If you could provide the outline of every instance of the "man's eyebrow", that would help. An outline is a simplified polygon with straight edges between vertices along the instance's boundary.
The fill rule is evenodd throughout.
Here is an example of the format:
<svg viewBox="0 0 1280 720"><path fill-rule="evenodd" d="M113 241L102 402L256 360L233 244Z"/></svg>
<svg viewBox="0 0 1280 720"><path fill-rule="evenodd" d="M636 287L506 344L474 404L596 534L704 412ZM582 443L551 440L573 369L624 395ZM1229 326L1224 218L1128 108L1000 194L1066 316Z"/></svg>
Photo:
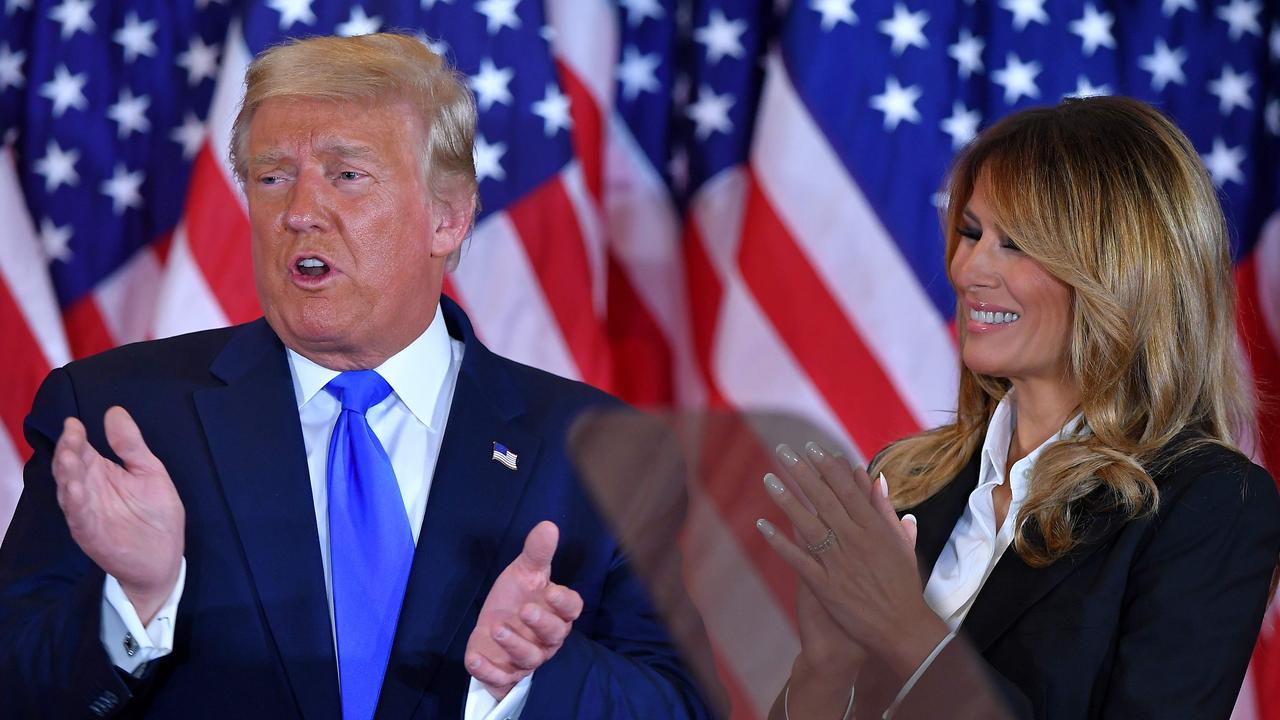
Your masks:
<svg viewBox="0 0 1280 720"><path fill-rule="evenodd" d="M250 158L249 164L253 166L270 165L275 165L280 163L287 155L285 151L278 149L272 149L255 155Z"/></svg>
<svg viewBox="0 0 1280 720"><path fill-rule="evenodd" d="M377 154L372 148L366 145L340 142L324 145L317 149L322 153L331 153L344 159L377 160Z"/></svg>

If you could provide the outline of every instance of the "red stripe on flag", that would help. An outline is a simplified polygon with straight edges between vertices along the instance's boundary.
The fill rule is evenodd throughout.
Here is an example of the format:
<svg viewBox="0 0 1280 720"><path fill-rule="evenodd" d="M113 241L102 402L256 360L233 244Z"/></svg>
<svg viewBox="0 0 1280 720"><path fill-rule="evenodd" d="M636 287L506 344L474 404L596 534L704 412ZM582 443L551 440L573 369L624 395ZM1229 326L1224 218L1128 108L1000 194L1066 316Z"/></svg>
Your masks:
<svg viewBox="0 0 1280 720"><path fill-rule="evenodd" d="M235 324L249 321L261 315L255 289L250 246L250 226L238 200L219 167L207 142L197 154L189 187L185 216L188 241L193 256L229 323Z"/></svg>
<svg viewBox="0 0 1280 720"><path fill-rule="evenodd" d="M116 345L116 340L110 331L92 293L90 293L64 309L62 320L73 358L83 358L111 348Z"/></svg>
<svg viewBox="0 0 1280 720"><path fill-rule="evenodd" d="M1237 304L1237 324L1250 363L1260 399L1257 415L1257 427L1261 454L1266 466L1280 479L1280 352L1279 339L1272 337L1261 310L1255 255L1250 255L1236 265ZM1275 683L1280 686L1280 673ZM1280 704L1275 709L1280 715Z"/></svg>
<svg viewBox="0 0 1280 720"><path fill-rule="evenodd" d="M596 316L592 297L591 274L582 232L573 206L558 176L526 195L506 210L519 235L558 325L584 382L607 390L612 389L610 353L603 324Z"/></svg>
<svg viewBox="0 0 1280 720"><path fill-rule="evenodd" d="M603 206L603 168L602 164L603 142L603 121L600 110L590 92L580 79L567 64L557 61L561 85L570 102L570 113L573 124L571 136L576 157L582 169L585 183L598 208Z"/></svg>
<svg viewBox="0 0 1280 720"><path fill-rule="evenodd" d="M695 359L707 391L706 406L712 409L727 408L727 404L715 381L713 359L717 327L723 295L722 284L707 253L695 221L690 213L686 220L682 247L689 302L689 315Z"/></svg>
<svg viewBox="0 0 1280 720"><path fill-rule="evenodd" d="M895 390L891 382L774 211L752 174L743 227L749 229L744 233L738 259L743 278L781 337L864 454L869 456L892 441L919 430L918 424Z"/></svg>
<svg viewBox="0 0 1280 720"><path fill-rule="evenodd" d="M608 262L608 305L607 330L613 357L613 392L631 404L645 406L671 405L674 401L673 366L671 350L663 333L638 295L615 257L610 255Z"/></svg>
<svg viewBox="0 0 1280 720"><path fill-rule="evenodd" d="M4 337L5 369L5 380L0 385L0 421L10 436L16 450L24 462L32 453L23 436L22 425L40 383L51 369L42 349L29 327L26 319L5 282L0 279L0 337ZM0 537L5 529L0 526Z"/></svg>

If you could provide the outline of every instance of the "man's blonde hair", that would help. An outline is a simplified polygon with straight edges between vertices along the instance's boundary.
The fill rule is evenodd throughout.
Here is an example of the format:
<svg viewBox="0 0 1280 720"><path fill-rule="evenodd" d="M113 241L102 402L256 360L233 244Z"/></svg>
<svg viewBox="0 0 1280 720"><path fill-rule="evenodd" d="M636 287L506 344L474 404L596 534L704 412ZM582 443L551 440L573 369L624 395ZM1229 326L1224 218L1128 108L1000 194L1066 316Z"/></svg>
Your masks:
<svg viewBox="0 0 1280 720"><path fill-rule="evenodd" d="M1253 398L1244 380L1235 321L1234 289L1226 227L1214 187L1193 145L1170 121L1149 105L1123 97L1097 97L1014 113L985 131L958 158L948 180L949 205L943 215L948 268L959 241L965 207L978 181L984 182L995 223L1023 252L1072 289L1072 325L1065 380L1079 390L1088 433L1065 438L1048 447L1034 466L1028 496L1019 512L1016 550L1031 565L1045 565L1070 551L1079 541L1083 519L1092 509L1115 508L1134 519L1157 506L1160 493L1150 475L1155 461L1170 462L1205 442L1232 447L1251 420ZM872 468L896 480L894 500L899 507L914 505L940 490L964 467L982 440L995 407L1010 386L1006 379L981 375L962 367L956 422L893 444ZM1193 438L1171 453L1161 450L1183 435Z"/></svg>
<svg viewBox="0 0 1280 720"><path fill-rule="evenodd" d="M318 99L341 103L407 103L415 112L423 127L423 142L418 151L427 186L438 201L465 198L476 202L477 182L473 156L476 116L474 100L462 77L414 36L395 33L380 33L347 38L327 36L290 40L262 51L248 67L244 99L233 125L229 153L232 168L242 184L246 178L248 159L248 132L255 112L265 101L275 98Z"/></svg>

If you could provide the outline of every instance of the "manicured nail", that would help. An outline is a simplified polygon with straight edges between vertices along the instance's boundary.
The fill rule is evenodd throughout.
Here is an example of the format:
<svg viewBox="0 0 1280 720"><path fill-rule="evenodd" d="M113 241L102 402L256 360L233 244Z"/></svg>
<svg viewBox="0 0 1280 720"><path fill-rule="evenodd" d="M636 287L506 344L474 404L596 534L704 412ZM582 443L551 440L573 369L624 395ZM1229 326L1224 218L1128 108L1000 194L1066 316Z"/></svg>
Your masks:
<svg viewBox="0 0 1280 720"><path fill-rule="evenodd" d="M816 461L824 461L826 454L822 448L816 443L811 441L806 444L805 449L811 458Z"/></svg>
<svg viewBox="0 0 1280 720"><path fill-rule="evenodd" d="M796 465L799 461L798 455L786 444L779 444L776 449L776 454L783 463L788 467Z"/></svg>
<svg viewBox="0 0 1280 720"><path fill-rule="evenodd" d="M912 514L908 513L908 514L903 515L901 519L909 522L913 525L918 525L917 518Z"/></svg>
<svg viewBox="0 0 1280 720"><path fill-rule="evenodd" d="M769 522L762 518L757 520L756 525L759 531L768 538L772 538L776 533L776 528Z"/></svg>
<svg viewBox="0 0 1280 720"><path fill-rule="evenodd" d="M887 498L889 495L889 490L887 480L882 472L878 478L878 486L882 496Z"/></svg>
<svg viewBox="0 0 1280 720"><path fill-rule="evenodd" d="M763 478L764 483L768 491L774 495L781 495L785 492L785 488L777 476L772 473L766 473Z"/></svg>

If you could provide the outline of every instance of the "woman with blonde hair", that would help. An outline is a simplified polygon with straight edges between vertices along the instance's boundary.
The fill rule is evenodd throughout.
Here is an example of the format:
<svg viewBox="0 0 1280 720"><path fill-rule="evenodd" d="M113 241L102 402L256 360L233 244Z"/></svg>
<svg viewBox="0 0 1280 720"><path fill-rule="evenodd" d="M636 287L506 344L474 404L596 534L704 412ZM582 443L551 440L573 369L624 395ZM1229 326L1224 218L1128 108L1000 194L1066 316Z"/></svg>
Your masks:
<svg viewBox="0 0 1280 720"><path fill-rule="evenodd" d="M798 543L761 520L760 529L800 575L801 651L774 717L822 718L921 712L943 692L954 703L946 716L969 713L938 667L978 667L1016 717L1228 717L1263 618L1280 546L1280 497L1270 476L1237 450L1253 413L1238 351L1228 238L1214 188L1187 137L1157 111L1133 99L1100 96L1014 113L985 131L959 156L949 177L944 225L949 276L956 293L962 368L955 422L894 443L873 460L870 475L810 443L803 458L786 446L777 451L792 486L768 474L764 484L795 525Z"/></svg>

